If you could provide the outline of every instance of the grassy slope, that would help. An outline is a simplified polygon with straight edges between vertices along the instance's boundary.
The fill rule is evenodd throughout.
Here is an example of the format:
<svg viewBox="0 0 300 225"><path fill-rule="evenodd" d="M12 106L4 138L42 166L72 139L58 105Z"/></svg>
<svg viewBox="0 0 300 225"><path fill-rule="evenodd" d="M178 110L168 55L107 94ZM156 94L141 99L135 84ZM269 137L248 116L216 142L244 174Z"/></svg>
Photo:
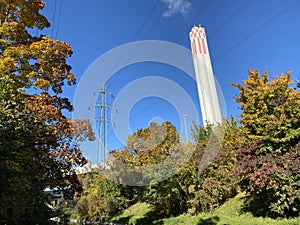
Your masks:
<svg viewBox="0 0 300 225"><path fill-rule="evenodd" d="M239 195L225 203L222 207L210 213L202 213L196 216L181 215L177 217L161 219L156 218L152 206L145 203L138 203L127 209L120 215L113 218L112 221L114 221L123 224L142 224L146 225L155 224L159 225L163 224L168 225L231 225L294 225L300 225L300 218L296 219L289 219L275 220L268 218L257 218L253 217L250 213L241 214L242 199L243 195L239 193Z"/></svg>

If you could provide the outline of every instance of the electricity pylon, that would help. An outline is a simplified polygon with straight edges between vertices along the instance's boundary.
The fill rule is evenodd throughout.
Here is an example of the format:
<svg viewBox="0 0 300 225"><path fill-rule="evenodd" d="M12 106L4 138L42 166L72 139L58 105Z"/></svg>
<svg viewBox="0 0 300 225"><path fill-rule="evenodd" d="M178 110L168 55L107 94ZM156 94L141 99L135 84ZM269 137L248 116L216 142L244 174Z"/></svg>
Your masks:
<svg viewBox="0 0 300 225"><path fill-rule="evenodd" d="M101 156L101 152L103 152L103 162L104 168L106 164L107 150L107 127L108 123L113 124L112 120L108 119L107 116L107 110L110 109L115 110L117 111L115 107L112 106L107 104L106 97L107 95L111 95L112 98L114 98L113 94L110 92L106 90L106 84L104 83L101 89L102 90L98 90L94 93L100 93L101 95L101 103L99 104L93 104L89 106L94 107L100 108L99 109L99 117L94 120L99 123L99 133L98 140L97 159L97 163L100 164Z"/></svg>

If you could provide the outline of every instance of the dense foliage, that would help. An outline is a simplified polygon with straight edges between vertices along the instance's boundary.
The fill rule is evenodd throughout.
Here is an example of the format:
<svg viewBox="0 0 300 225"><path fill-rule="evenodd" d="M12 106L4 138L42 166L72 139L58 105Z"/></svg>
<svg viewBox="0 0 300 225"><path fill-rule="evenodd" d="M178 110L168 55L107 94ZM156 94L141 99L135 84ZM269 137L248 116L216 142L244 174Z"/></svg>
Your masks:
<svg viewBox="0 0 300 225"><path fill-rule="evenodd" d="M217 149L218 153L212 163L205 168L202 165L208 163L201 160L204 153L209 153L211 149L206 149L210 142L214 142L214 135L218 133L213 130L211 125L205 128L195 127L193 134L197 139L197 144L188 143L186 144L180 143L179 136L174 126L169 122L165 122L161 125L153 123L147 128L139 130L128 138L127 146L120 150L112 152L113 160L117 159L130 165L139 165L143 164L152 165L171 156L173 153L183 149L192 154L183 167L178 169L175 175L168 177L162 181L151 180L150 184L146 186L119 186L119 189L112 188L110 195L116 195L114 205L121 205L117 201L121 199L120 192L127 200L130 205L140 201L150 203L154 208L157 216L175 216L185 212L192 214L196 214L199 212L214 209L222 204L230 197L236 195L236 180L232 171L235 164L235 158L234 149L232 144L234 135L237 131L237 127L235 121L226 121L218 127L225 132L226 140L220 149ZM98 188L98 197L93 194L94 186L85 190L86 196L76 204L80 208L84 202L85 205L95 205L97 198L105 194L109 186L108 182L104 188L102 183ZM132 176L139 180L147 179L148 174L131 173L124 174L121 169L119 175L121 184L123 179L131 179ZM99 217L90 215L87 210L85 214L82 218L93 220ZM111 163L112 169L119 164ZM112 215L103 213L106 218ZM153 140L159 140L159 143L153 143ZM164 138L159 138L163 134ZM119 206L119 211L123 208ZM170 167L165 170L173 169ZM145 174L146 178L142 178Z"/></svg>
<svg viewBox="0 0 300 225"><path fill-rule="evenodd" d="M30 34L29 29L42 29L51 26L46 18L38 12L46 5L40 0L9 0L0 1L0 166L1 172L0 181L0 224L30 224L43 223L49 215L45 202L48 200L44 192L44 188L60 187L65 193L65 197L73 197L74 193L82 190L72 166L85 164L85 160L75 138L88 138L93 139L92 132L88 129L83 129L82 125L89 129L87 121L72 121L63 114L64 110L69 112L73 109L71 104L67 98L62 97L62 89L66 82L70 85L75 84L75 76L70 72L71 68L66 62L67 58L73 53L69 44L55 40L43 35L35 37ZM77 133L75 129L85 131Z"/></svg>
<svg viewBox="0 0 300 225"><path fill-rule="evenodd" d="M77 203L75 210L78 218L84 219L88 219L94 222L99 221L104 221L108 219L128 206L129 201L124 192L124 187L116 183L109 180L102 176L97 173L86 174L87 177L80 179L85 180L85 189Z"/></svg>
<svg viewBox="0 0 300 225"><path fill-rule="evenodd" d="M121 151L112 151L111 153L115 159L127 164L130 164L136 166L145 166L154 164L160 162L177 150L179 145L179 136L177 132L175 127L169 122L164 122L162 125L152 122L149 127L144 129L140 129L136 132L128 137L126 145Z"/></svg>
<svg viewBox="0 0 300 225"><path fill-rule="evenodd" d="M178 182L172 178L168 179L172 173L170 165L166 165L158 166L157 169L151 169L147 172L147 168L152 168L149 166L157 165L180 151L182 147L180 143L180 139L175 127L169 122L165 122L160 125L156 123L151 123L149 127L144 129L140 129L135 133L128 137L127 144L124 148L119 151L112 151L113 161L116 160L120 161L128 165L137 166L137 167L144 166L142 171L134 170L131 175L129 170L126 171L126 175L121 172L122 179L132 179L133 176L139 185L139 181L147 181L151 184L148 186L134 186L128 189L129 193L133 193L131 202L144 201L151 202L162 215L177 214L181 212L180 205L183 199L180 195L179 186ZM119 169L118 164L113 164L113 167ZM165 177L166 181L160 182L162 177Z"/></svg>
<svg viewBox="0 0 300 225"><path fill-rule="evenodd" d="M168 217L186 213L193 215L218 208L224 203L241 191L244 192L244 210L249 210L256 216L283 217L299 217L300 187L299 134L300 98L296 88L292 86L291 74L280 75L272 79L265 72L261 77L256 70L249 70L248 79L244 81L244 85L238 84L232 84L241 91L235 100L241 104L242 113L239 120L231 118L216 126L208 124L205 128L194 124L192 131L193 143L181 144L177 131L169 122L159 125L154 123L148 128L139 130L128 138L127 146L121 150L112 152L113 157L112 166L117 165L114 160L133 166L140 165L151 165L166 159L176 152L188 152L189 160L177 170L176 174L162 181L152 181L149 186L136 187L120 186L116 194L122 193L122 197L128 199L127 204L131 205L137 202L146 202L153 207L149 216ZM141 180L146 179L134 170L132 174L119 171L121 176L126 179L129 177ZM167 130L171 131L162 139L160 135ZM158 144L153 140L160 140ZM148 146L155 146L153 149Z"/></svg>
<svg viewBox="0 0 300 225"><path fill-rule="evenodd" d="M297 148L296 146L299 142L300 136L300 94L295 87L289 86L294 83L291 79L291 73L283 74L271 80L268 76L266 71L261 77L257 70L249 70L248 79L244 81L244 85L234 84L239 90L240 94L235 100L239 102L242 110L241 119L240 135L245 137L243 145L245 146L238 151L239 159L237 167L243 189L249 193L249 208L257 215L276 217L286 216L286 217L299 215L300 206L299 185L299 178L300 166L297 157L299 154L299 144Z"/></svg>
<svg viewBox="0 0 300 225"><path fill-rule="evenodd" d="M235 165L236 158L233 143L235 142L234 138L237 131L237 125L233 120L229 121L224 120L224 122L216 127L209 125L206 127L199 127L195 125L192 130L192 135L196 140L197 146L190 161L179 172L180 181L183 191L184 189L187 197L188 212L191 214L196 214L203 211L208 211L217 208L229 198L235 195L236 193L237 182L232 171ZM216 151L216 155L212 159L206 156ZM222 135L218 136L217 130L221 130ZM216 143L221 142L221 145ZM208 162L204 159L207 158Z"/></svg>

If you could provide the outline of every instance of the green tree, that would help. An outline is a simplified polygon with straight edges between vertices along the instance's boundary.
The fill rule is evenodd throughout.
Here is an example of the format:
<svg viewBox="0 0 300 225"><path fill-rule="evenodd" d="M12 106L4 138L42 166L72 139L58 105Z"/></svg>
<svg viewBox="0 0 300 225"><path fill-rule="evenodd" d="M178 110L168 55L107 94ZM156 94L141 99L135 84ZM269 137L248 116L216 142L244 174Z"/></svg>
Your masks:
<svg viewBox="0 0 300 225"><path fill-rule="evenodd" d="M171 177L163 181L159 182L154 182L149 185L146 190L144 200L148 203L154 206L154 210L158 217L165 217L176 216L181 214L187 211L187 198L186 194L182 188L178 179L181 178L176 174Z"/></svg>
<svg viewBox="0 0 300 225"><path fill-rule="evenodd" d="M184 197L181 194L180 187L177 181L173 176L176 171L175 165L176 157L181 154L184 146L180 142L180 138L175 127L169 122L165 122L160 125L156 123L151 123L150 126L144 129L140 129L136 132L128 137L126 146L119 151L112 151L111 153L113 157L112 162L112 168L118 170L120 179L133 180L138 184L150 184L147 186L134 186L127 189L127 195L132 203L139 201L145 201L153 205L159 215L176 215L184 211L185 207ZM120 162L128 166L126 170L118 169ZM142 168L142 170L136 169L135 168ZM131 165L134 168L130 170ZM122 180L118 180L117 181L122 182Z"/></svg>
<svg viewBox="0 0 300 225"><path fill-rule="evenodd" d="M237 191L237 182L234 174L234 170L236 159L236 154L237 130L238 132L237 123L232 119L230 120L224 120L222 124L216 125L208 125L205 127L197 126L195 123L192 129L192 135L197 145L190 160L179 172L177 179L179 181L181 188L184 192L187 199L186 202L189 213L196 214L200 212L212 210L218 207L231 197L235 195ZM214 157L210 157L210 154L214 154Z"/></svg>
<svg viewBox="0 0 300 225"><path fill-rule="evenodd" d="M109 219L114 215L122 210L128 206L129 201L126 197L126 194L122 191L126 189L126 188L116 183L109 180L105 177L97 173L90 173L88 179L89 184L85 188L80 199L78 201L75 208L76 212L81 219L87 219L90 221L99 221L103 222Z"/></svg>
<svg viewBox="0 0 300 225"><path fill-rule="evenodd" d="M77 191L81 191L80 184L72 167L76 165L82 165L85 160L75 139L94 138L87 121L72 121L63 114L64 110L69 111L73 109L71 104L67 98L62 97L62 89L66 82L70 85L75 84L75 76L70 72L71 68L66 62L67 58L73 53L69 44L55 40L43 35L35 37L30 34L29 30L35 28L41 30L50 25L46 18L38 12L46 5L40 0L2 0L0 4L0 107L0 164L1 170L0 223L7 224L31 224L42 223L48 215L47 209L44 204L47 199L43 190L47 187L59 187L64 190L69 190L65 194L71 196ZM36 94L29 94L33 89Z"/></svg>
<svg viewBox="0 0 300 225"><path fill-rule="evenodd" d="M0 134L1 138L0 143L0 168L1 172L0 181L0 187L1 191L0 198L0 224L14 224L21 223L21 218L29 219L29 221L23 221L23 223L29 223L34 220L46 219L48 213L44 203L47 199L43 192L43 186L41 182L36 182L39 175L39 169L37 164L33 166L30 162L33 158L34 152L27 148L23 149L20 149L20 141L27 137L26 133L30 132L28 127L24 123L26 116L23 112L24 110L24 91L21 89L16 89L12 88L13 82L8 75L1 74L0 83ZM40 210L39 216L35 216L34 213ZM28 217L24 217L26 213Z"/></svg>
<svg viewBox="0 0 300 225"><path fill-rule="evenodd" d="M291 73L282 74L272 79L271 80L266 72L260 75L257 70L249 70L248 79L244 81L244 85L238 84L232 84L241 91L235 100L239 103L242 110L241 118L239 136L243 137L243 143L244 147L239 149L238 156L237 170L240 175L242 188L250 194L248 199L249 206L255 214L275 217L280 216L292 216L299 215L299 174L299 165L295 162L298 148L294 147L298 144L300 135L300 94L295 88L290 86L294 83L291 79ZM293 169L286 162L288 162L295 166Z"/></svg>

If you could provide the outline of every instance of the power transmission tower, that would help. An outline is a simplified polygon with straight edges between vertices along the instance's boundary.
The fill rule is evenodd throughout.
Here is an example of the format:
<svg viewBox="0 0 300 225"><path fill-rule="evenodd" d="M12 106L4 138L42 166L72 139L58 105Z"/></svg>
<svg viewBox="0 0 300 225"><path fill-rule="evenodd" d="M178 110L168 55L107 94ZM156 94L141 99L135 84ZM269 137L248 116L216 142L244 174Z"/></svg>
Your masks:
<svg viewBox="0 0 300 225"><path fill-rule="evenodd" d="M107 118L107 110L110 109L117 110L112 106L107 104L107 98L106 100L107 95L111 95L113 99L113 97L114 97L112 93L106 90L106 84L104 83L101 90L96 91L96 93L100 93L101 95L101 103L99 104L94 104L90 106L99 108L99 117L94 120L99 123L99 134L98 139L97 160L97 164L101 164L101 152L103 152L103 162L104 168L106 164L107 150L107 126L109 123L112 124L114 123L111 120Z"/></svg>

